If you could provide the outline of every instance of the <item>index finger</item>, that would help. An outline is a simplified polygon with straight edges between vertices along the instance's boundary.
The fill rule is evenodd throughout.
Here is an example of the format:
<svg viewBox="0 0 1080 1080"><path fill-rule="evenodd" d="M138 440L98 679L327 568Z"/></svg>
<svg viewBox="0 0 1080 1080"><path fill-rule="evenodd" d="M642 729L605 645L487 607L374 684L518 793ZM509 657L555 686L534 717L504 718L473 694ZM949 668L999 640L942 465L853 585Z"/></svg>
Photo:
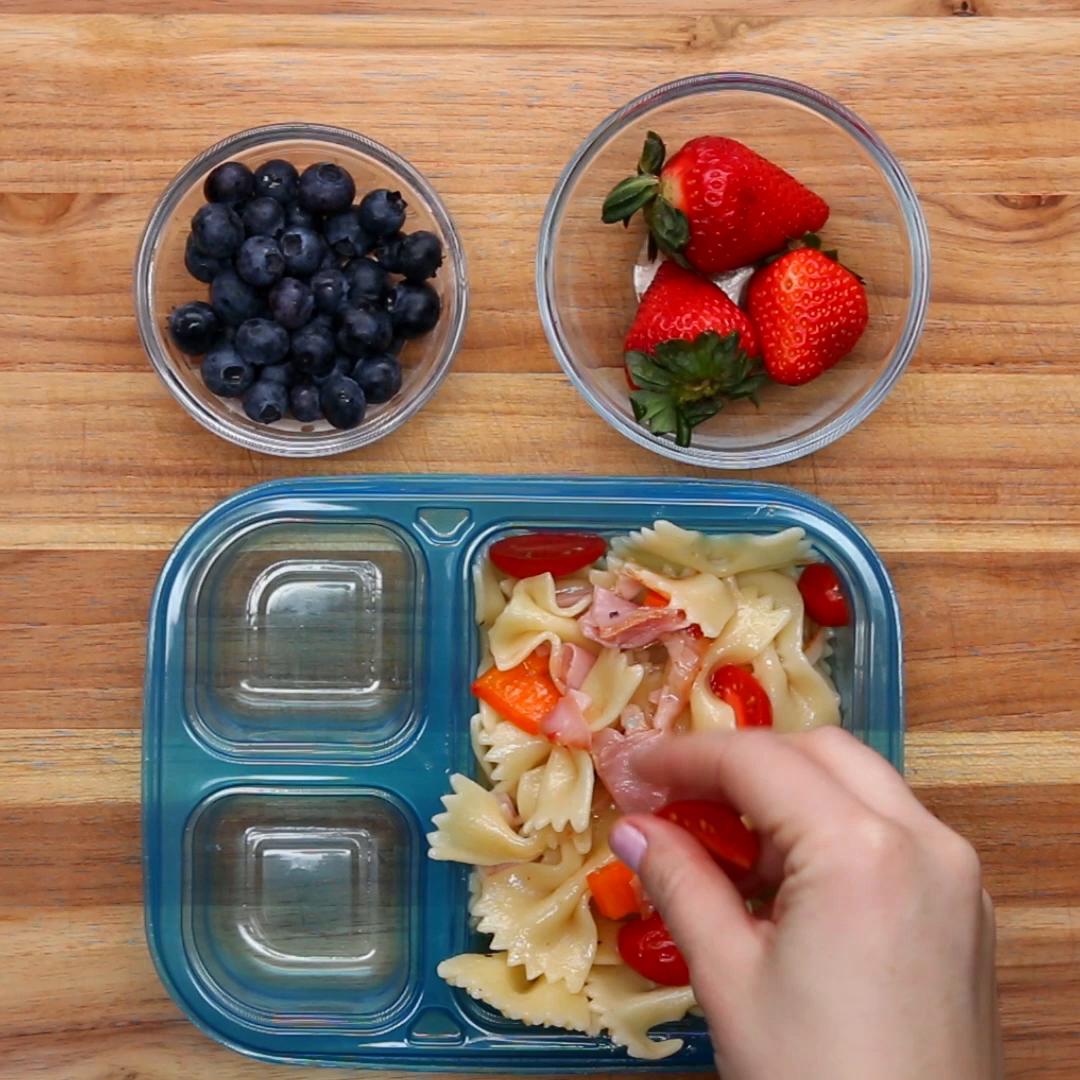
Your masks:
<svg viewBox="0 0 1080 1080"><path fill-rule="evenodd" d="M721 797L750 818L756 830L768 836L781 855L787 855L801 838L847 829L856 818L867 815L867 808L826 770L782 736L772 732L747 730L726 734L679 735L653 741L635 751L630 762L640 777L669 786L678 796Z"/></svg>

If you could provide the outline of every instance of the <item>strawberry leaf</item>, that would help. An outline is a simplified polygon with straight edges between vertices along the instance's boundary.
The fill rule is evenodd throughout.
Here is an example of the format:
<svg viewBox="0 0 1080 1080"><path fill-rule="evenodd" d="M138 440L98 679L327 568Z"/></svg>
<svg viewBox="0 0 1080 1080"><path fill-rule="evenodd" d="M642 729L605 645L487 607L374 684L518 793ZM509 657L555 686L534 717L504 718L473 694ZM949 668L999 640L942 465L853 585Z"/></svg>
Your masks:
<svg viewBox="0 0 1080 1080"><path fill-rule="evenodd" d="M625 354L625 363L635 384L639 387L650 390L669 390L672 386L674 381L671 372L654 362L653 358L644 353L632 351Z"/></svg>
<svg viewBox="0 0 1080 1080"><path fill-rule="evenodd" d="M677 404L669 394L646 390L636 390L631 395L631 404L636 420L655 434L670 434L676 431L679 425Z"/></svg>
<svg viewBox="0 0 1080 1080"><path fill-rule="evenodd" d="M637 168L639 174L647 174L654 175L659 173L663 165L666 155L666 149L662 139L658 134L650 130L647 134Z"/></svg>
<svg viewBox="0 0 1080 1080"><path fill-rule="evenodd" d="M648 226L660 249L685 267L687 263L681 253L689 241L690 233L689 221L686 215L661 196L655 196L645 208L644 215Z"/></svg>
<svg viewBox="0 0 1080 1080"><path fill-rule="evenodd" d="M767 379L759 360L749 357L741 348L738 332L723 335L709 330L691 341L675 339L658 344L651 356L635 351L627 352L625 361L637 390L630 395L635 418L656 435L673 435L677 446L689 446L693 428L718 413L727 400L746 398L756 401L756 393Z"/></svg>
<svg viewBox="0 0 1080 1080"><path fill-rule="evenodd" d="M659 181L655 175L635 175L622 181L613 188L603 203L602 212L602 221L607 224L628 220L639 210L647 206L655 199Z"/></svg>

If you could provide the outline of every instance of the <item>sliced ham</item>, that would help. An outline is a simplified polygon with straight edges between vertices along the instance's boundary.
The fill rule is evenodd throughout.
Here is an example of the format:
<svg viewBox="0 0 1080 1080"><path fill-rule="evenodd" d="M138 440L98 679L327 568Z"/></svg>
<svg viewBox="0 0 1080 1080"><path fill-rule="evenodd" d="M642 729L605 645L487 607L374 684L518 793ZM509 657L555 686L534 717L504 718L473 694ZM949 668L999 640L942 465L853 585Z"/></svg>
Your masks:
<svg viewBox="0 0 1080 1080"><path fill-rule="evenodd" d="M590 749L592 741L592 732L584 717L584 711L590 703L590 697L578 690L570 689L540 722L540 732L554 742L565 747L584 749Z"/></svg>
<svg viewBox="0 0 1080 1080"><path fill-rule="evenodd" d="M620 715L620 726L623 732L630 733L647 729L650 725L643 709L639 705L631 703L624 708Z"/></svg>
<svg viewBox="0 0 1080 1080"><path fill-rule="evenodd" d="M655 728L664 731L669 730L680 713L687 707L693 683L701 668L704 643L684 631L665 635L663 642L668 654L663 683L657 695L656 706L652 721Z"/></svg>
<svg viewBox="0 0 1080 1080"><path fill-rule="evenodd" d="M670 737L655 729L646 729L625 736L609 727L594 734L592 742L592 757L599 777L621 813L655 812L672 799L668 788L644 782L632 768L632 756L657 740Z"/></svg>
<svg viewBox="0 0 1080 1080"><path fill-rule="evenodd" d="M572 607L591 596L593 591L593 586L587 583L579 582L574 582L556 587L555 596L557 605L561 608L567 608Z"/></svg>
<svg viewBox="0 0 1080 1080"><path fill-rule="evenodd" d="M690 624L683 612L674 608L655 608L640 606L619 596L613 591L598 587L594 591L593 603L580 621L581 628L586 637L603 645L623 649L632 649L645 647L661 639L663 635L686 629Z"/></svg>
<svg viewBox="0 0 1080 1080"><path fill-rule="evenodd" d="M564 694L570 689L579 690L598 658L586 649L573 643L562 643L560 647L552 653L549 669L551 677L560 693Z"/></svg>

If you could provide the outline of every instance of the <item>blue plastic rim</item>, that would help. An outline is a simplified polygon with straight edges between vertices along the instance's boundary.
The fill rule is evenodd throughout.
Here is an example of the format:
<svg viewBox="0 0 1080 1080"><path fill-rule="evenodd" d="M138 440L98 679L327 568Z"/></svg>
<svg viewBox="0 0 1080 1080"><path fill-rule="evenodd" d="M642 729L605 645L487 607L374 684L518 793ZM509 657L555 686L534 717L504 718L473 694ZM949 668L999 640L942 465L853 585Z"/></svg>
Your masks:
<svg viewBox="0 0 1080 1080"><path fill-rule="evenodd" d="M257 1058L290 1063L503 1073L712 1068L711 1046L699 1019L665 1027L686 1040L683 1051L660 1063L632 1059L605 1039L516 1024L444 984L434 972L440 959L484 945L471 936L466 911L468 867L427 860L423 836L454 771L475 772L469 738L470 684L478 658L470 569L491 539L512 528L562 526L616 534L665 518L702 531L763 533L798 525L841 576L853 611L853 626L838 633L833 661L846 726L902 769L903 704L900 615L888 573L868 540L835 508L793 489L765 484L687 480L413 476L280 481L249 489L212 509L180 540L161 573L150 613L143 743L143 850L147 938L157 969L169 992L193 1022L214 1039Z"/></svg>

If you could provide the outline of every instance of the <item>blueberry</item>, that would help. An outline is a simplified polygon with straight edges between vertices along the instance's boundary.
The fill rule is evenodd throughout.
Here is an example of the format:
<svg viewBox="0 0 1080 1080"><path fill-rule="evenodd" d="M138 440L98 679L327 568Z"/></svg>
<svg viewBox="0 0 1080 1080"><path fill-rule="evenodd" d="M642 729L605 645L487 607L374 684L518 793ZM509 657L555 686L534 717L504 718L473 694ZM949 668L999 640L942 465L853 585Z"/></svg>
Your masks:
<svg viewBox="0 0 1080 1080"><path fill-rule="evenodd" d="M243 280L232 270L225 269L215 277L210 288L210 301L215 311L223 322L235 326L259 315L262 308L262 300L258 292Z"/></svg>
<svg viewBox="0 0 1080 1080"><path fill-rule="evenodd" d="M239 276L250 285L262 288L268 288L283 276L286 266L285 259L277 242L268 236L252 236L244 242L236 259L236 270Z"/></svg>
<svg viewBox="0 0 1080 1080"><path fill-rule="evenodd" d="M418 283L434 276L443 261L443 251L441 242L436 235L428 231L421 230L404 236L399 243L396 253L397 270L409 280Z"/></svg>
<svg viewBox="0 0 1080 1080"><path fill-rule="evenodd" d="M349 298L349 283L344 273L335 268L320 269L312 278L310 284L318 310L329 315L335 314L344 307Z"/></svg>
<svg viewBox="0 0 1080 1080"><path fill-rule="evenodd" d="M395 335L389 347L386 351L389 356L399 357L406 343L405 338L395 334Z"/></svg>
<svg viewBox="0 0 1080 1080"><path fill-rule="evenodd" d="M355 358L339 354L335 359L332 367L325 375L312 375L312 380L316 385L320 386L326 381L336 375L342 375L351 377L354 368L358 362Z"/></svg>
<svg viewBox="0 0 1080 1080"><path fill-rule="evenodd" d="M410 338L419 336L431 330L436 324L441 312L441 302L439 296L430 285L401 282L392 290L389 300L389 310L394 332L401 337Z"/></svg>
<svg viewBox="0 0 1080 1080"><path fill-rule="evenodd" d="M307 210L297 202L289 202L285 207L286 228L299 227L317 229L321 220L319 216Z"/></svg>
<svg viewBox="0 0 1080 1080"><path fill-rule="evenodd" d="M373 253L376 260L384 269L392 273L400 273L400 251L403 234L399 233L393 233L379 241Z"/></svg>
<svg viewBox="0 0 1080 1080"><path fill-rule="evenodd" d="M285 212L283 206L272 197L264 196L253 199L244 206L241 216L248 237L257 235L278 237L285 227Z"/></svg>
<svg viewBox="0 0 1080 1080"><path fill-rule="evenodd" d="M310 287L305 283L291 277L284 277L271 290L269 296L270 310L273 318L282 326L290 330L297 330L308 322L315 312L315 303Z"/></svg>
<svg viewBox="0 0 1080 1080"><path fill-rule="evenodd" d="M202 253L220 259L228 258L240 247L244 239L244 229L241 217L229 206L218 203L210 203L201 207L192 218L191 226L195 244Z"/></svg>
<svg viewBox="0 0 1080 1080"><path fill-rule="evenodd" d="M201 365L202 377L208 389L215 394L225 397L237 397L245 393L255 380L256 372L254 366L242 359L231 345L221 344L206 354Z"/></svg>
<svg viewBox="0 0 1080 1080"><path fill-rule="evenodd" d="M355 184L353 178L346 170L335 164L327 162L320 162L312 165L305 169L299 180L299 203L311 212L326 215L332 215L344 211L350 207L355 196Z"/></svg>
<svg viewBox="0 0 1080 1080"><path fill-rule="evenodd" d="M390 283L386 270L376 262L368 258L361 258L353 261L348 267L349 289L349 302L356 306L364 304L379 305L383 304L389 291Z"/></svg>
<svg viewBox="0 0 1080 1080"><path fill-rule="evenodd" d="M407 204L399 192L392 192L383 187L372 191L365 195L358 205L357 214L361 227L372 236L377 238L387 236L400 230L405 220Z"/></svg>
<svg viewBox="0 0 1080 1080"><path fill-rule="evenodd" d="M254 191L257 196L268 197L283 204L293 201L297 197L299 175L295 167L288 161L281 159L272 159L259 166L254 172Z"/></svg>
<svg viewBox="0 0 1080 1080"><path fill-rule="evenodd" d="M302 383L292 387L289 396L290 407L294 417L301 422L312 422L321 419L323 414L320 399L320 391L317 386L307 383Z"/></svg>
<svg viewBox="0 0 1080 1080"><path fill-rule="evenodd" d="M346 376L336 376L325 381L320 388L320 403L326 419L336 428L345 429L356 427L363 419L366 409L366 401L363 391L354 380Z"/></svg>
<svg viewBox="0 0 1080 1080"><path fill-rule="evenodd" d="M348 355L358 357L384 352L392 340L393 332L390 316L385 311L368 306L347 309L342 313L337 338L338 349Z"/></svg>
<svg viewBox="0 0 1080 1080"><path fill-rule="evenodd" d="M254 189L253 175L248 167L237 161L228 161L214 168L207 176L204 183L204 196L209 203L235 204L244 201L251 197Z"/></svg>
<svg viewBox="0 0 1080 1080"><path fill-rule="evenodd" d="M189 233L185 246L185 265L190 275L197 280L209 284L218 273L225 268L225 261L205 254L201 251L196 243L194 233Z"/></svg>
<svg viewBox="0 0 1080 1080"><path fill-rule="evenodd" d="M366 400L371 404L379 404L387 402L399 392L402 382L402 368L396 358L388 355L379 355L357 362L352 376L364 392Z"/></svg>
<svg viewBox="0 0 1080 1080"><path fill-rule="evenodd" d="M323 227L323 236L338 257L345 260L364 255L373 247L373 240L360 226L355 208L350 207L348 210L328 218Z"/></svg>
<svg viewBox="0 0 1080 1080"><path fill-rule="evenodd" d="M325 242L314 229L298 226L286 228L280 239L280 246L285 258L286 268L291 275L305 277L313 275L319 268L325 251Z"/></svg>
<svg viewBox="0 0 1080 1080"><path fill-rule="evenodd" d="M265 366L260 373L260 381L273 381L287 387L293 384L296 378L296 373L291 363L287 362Z"/></svg>
<svg viewBox="0 0 1080 1080"><path fill-rule="evenodd" d="M256 382L245 395L243 401L243 408L248 417L254 421L266 424L274 423L285 416L288 406L288 395L285 386L279 382L263 378Z"/></svg>
<svg viewBox="0 0 1080 1080"><path fill-rule="evenodd" d="M179 306L171 312L168 322L170 333L177 347L187 354L194 355L205 354L219 336L222 327L216 314L209 304L201 301L195 301Z"/></svg>
<svg viewBox="0 0 1080 1080"><path fill-rule="evenodd" d="M290 346L290 337L287 330L270 319L260 318L253 318L242 323L237 329L234 341L234 346L238 354L244 359L257 366L280 364L288 354Z"/></svg>
<svg viewBox="0 0 1080 1080"><path fill-rule="evenodd" d="M328 374L334 365L334 337L332 331L319 325L309 324L292 335L291 346L292 363L298 373L311 376Z"/></svg>

